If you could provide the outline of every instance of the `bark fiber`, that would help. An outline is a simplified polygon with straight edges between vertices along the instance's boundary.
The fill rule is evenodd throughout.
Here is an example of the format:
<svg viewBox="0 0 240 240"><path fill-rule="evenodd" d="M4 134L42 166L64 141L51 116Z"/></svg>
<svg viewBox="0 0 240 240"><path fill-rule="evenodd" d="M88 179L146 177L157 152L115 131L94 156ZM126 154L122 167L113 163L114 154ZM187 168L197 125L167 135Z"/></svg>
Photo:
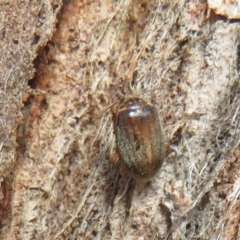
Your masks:
<svg viewBox="0 0 240 240"><path fill-rule="evenodd" d="M13 1L1 0L0 5L0 108L0 239L70 239L124 239L128 240L135 239L224 239L231 240L240 239L240 199L240 77L240 25L237 11L231 15L231 1L224 1L224 11L218 7L219 1L178 1L134 0L124 1L104 0L100 1L88 0ZM117 107L121 99L132 94L152 102L156 107L163 125L168 153L161 169L151 181L143 182L131 179L118 164L114 165L109 162L115 148L112 113Z"/></svg>

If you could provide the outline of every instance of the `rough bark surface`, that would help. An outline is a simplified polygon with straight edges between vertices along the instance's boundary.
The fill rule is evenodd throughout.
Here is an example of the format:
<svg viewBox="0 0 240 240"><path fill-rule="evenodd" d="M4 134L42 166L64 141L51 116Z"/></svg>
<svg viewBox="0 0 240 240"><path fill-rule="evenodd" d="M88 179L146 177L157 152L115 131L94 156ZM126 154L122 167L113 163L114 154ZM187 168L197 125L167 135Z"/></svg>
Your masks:
<svg viewBox="0 0 240 240"><path fill-rule="evenodd" d="M240 53L240 25L238 19L232 21L229 13L220 16L216 6L203 1L166 1L146 0L116 1L111 0L95 1L54 1L0 1L1 15L0 47L2 51L0 61L0 107L0 130L1 218L0 239L189 239L239 239L240 205L240 82L239 75ZM153 103L157 109L164 128L166 145L171 150L158 174L151 181L143 182L132 179L117 165L110 164L109 160L114 151L115 141L111 109L115 110L121 99L130 95L139 96Z"/></svg>

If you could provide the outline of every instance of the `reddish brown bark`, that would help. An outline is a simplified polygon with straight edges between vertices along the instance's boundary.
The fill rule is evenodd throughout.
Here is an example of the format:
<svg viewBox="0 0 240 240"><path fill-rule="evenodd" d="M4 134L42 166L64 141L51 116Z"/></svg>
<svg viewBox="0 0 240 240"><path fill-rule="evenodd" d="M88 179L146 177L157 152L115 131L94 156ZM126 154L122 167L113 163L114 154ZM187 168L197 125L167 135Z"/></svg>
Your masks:
<svg viewBox="0 0 240 240"><path fill-rule="evenodd" d="M209 8L207 3L186 1L109 1L58 1L35 1L28 3L17 1L5 1L1 3L1 32L0 87L1 121L0 125L1 217L0 239L167 239L239 239L239 178L240 174L239 141L240 98L239 69L239 21L229 22L227 16L217 16L218 12ZM115 146L111 106L115 109L121 99L132 94L152 102L155 106L163 123L166 141L171 150L158 174L149 182L135 181L109 162L109 156Z"/></svg>

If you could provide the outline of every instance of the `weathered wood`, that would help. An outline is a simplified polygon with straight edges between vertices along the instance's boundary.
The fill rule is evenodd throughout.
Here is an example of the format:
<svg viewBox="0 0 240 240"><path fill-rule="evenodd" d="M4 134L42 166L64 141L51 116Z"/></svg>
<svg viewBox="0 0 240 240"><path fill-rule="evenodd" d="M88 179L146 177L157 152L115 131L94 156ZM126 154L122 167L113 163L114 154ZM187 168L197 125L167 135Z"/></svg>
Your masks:
<svg viewBox="0 0 240 240"><path fill-rule="evenodd" d="M238 21L228 21L226 16L219 16L201 2L141 0L123 1L83 1L71 0L61 5L60 1L39 1L28 3L11 2L5 1L1 3L1 71L0 90L1 118L0 139L1 153L0 157L1 185L1 239L191 239L238 239L239 225L240 127L239 32L240 26ZM113 132L111 106L115 107L123 97L133 94L151 101L156 107L163 123L167 142L171 150L158 174L149 182L140 182L132 179L118 167L109 163L110 154L114 151L115 140Z"/></svg>

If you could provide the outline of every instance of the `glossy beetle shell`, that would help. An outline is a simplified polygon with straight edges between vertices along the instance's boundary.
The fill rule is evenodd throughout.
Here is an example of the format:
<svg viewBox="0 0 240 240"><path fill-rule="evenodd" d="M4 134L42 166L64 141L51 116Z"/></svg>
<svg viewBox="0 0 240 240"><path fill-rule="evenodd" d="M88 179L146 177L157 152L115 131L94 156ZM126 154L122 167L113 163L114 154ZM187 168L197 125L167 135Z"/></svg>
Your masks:
<svg viewBox="0 0 240 240"><path fill-rule="evenodd" d="M133 177L137 178L148 179L152 177L159 169L163 163L165 153L164 136L158 114L154 106L139 98L131 97L133 98L128 98L121 102L119 106L118 111L115 117L115 126L116 142L119 154L122 161Z"/></svg>

